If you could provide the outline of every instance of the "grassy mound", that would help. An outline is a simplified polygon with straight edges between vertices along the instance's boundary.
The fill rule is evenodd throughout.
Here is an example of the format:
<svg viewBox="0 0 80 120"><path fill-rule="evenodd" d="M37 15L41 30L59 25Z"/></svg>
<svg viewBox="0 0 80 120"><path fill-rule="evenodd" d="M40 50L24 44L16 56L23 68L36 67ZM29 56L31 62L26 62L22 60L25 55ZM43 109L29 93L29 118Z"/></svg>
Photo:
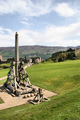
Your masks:
<svg viewBox="0 0 80 120"><path fill-rule="evenodd" d="M30 80L32 84L36 85L48 90L58 93L58 95L54 97L51 98L50 101L44 102L38 105L34 105L28 104L12 108L11 108L4 110L0 111L0 119L2 120L6 119L7 120L15 120L13 119L20 120L80 120L80 60L77 60L73 61L68 61L57 63L46 63L32 66L32 67L26 69L29 75Z"/></svg>
<svg viewBox="0 0 80 120"><path fill-rule="evenodd" d="M30 68L27 68L27 72L29 73L29 77L31 81L31 83L41 87L57 93L59 94L64 93L75 88L76 86L77 88L80 84L80 60L77 60L73 61L68 61L57 63L47 63L43 64L35 65Z"/></svg>

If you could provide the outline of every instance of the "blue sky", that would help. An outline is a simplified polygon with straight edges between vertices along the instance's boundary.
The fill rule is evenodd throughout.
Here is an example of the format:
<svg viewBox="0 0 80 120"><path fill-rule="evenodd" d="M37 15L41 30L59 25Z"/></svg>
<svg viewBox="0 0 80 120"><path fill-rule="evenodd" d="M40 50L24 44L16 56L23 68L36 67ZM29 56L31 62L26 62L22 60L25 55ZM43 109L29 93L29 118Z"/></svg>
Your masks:
<svg viewBox="0 0 80 120"><path fill-rule="evenodd" d="M37 45L56 46L79 46L80 44L80 1L78 0L0 0L0 47L9 46L14 46L15 42L15 32L18 32L19 34L19 45Z"/></svg>

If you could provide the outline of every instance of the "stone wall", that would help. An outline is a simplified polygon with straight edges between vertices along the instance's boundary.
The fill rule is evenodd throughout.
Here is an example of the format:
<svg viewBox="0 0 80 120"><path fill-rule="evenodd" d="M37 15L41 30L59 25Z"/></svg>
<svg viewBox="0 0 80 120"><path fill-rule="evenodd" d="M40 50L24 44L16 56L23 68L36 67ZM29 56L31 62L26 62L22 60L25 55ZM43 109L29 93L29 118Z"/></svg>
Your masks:
<svg viewBox="0 0 80 120"><path fill-rule="evenodd" d="M32 57L31 60L32 58L32 63L40 63L41 61L41 57Z"/></svg>

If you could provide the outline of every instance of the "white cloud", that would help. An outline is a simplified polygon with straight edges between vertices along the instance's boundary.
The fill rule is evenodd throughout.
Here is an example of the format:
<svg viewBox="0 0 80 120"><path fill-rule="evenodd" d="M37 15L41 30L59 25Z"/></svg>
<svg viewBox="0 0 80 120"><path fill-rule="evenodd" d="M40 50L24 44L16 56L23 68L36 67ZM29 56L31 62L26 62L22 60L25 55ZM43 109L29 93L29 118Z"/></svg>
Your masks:
<svg viewBox="0 0 80 120"><path fill-rule="evenodd" d="M6 0L6 3L5 0L0 0L0 15L12 13L11 14L17 13L23 16L23 17L38 16L46 14L52 12L50 11L55 11L61 16L67 17L72 16L77 12L75 10L71 8L69 4L64 2L65 3L60 2L62 3L58 3L55 7L54 0L16 0L18 1L14 0Z"/></svg>
<svg viewBox="0 0 80 120"><path fill-rule="evenodd" d="M33 24L29 22L31 21L29 21L31 17L36 17L47 14L51 12L56 11L60 16L69 17L74 15L75 13L76 15L76 10L74 10L67 4L69 3L60 3L56 5L54 4L54 0L16 0L18 1L14 0L6 0L6 3L5 0L0 0L0 15L9 14L15 14L16 12L16 15L20 16L20 23L25 25L28 26L32 25Z"/></svg>
<svg viewBox="0 0 80 120"><path fill-rule="evenodd" d="M18 1L14 0L6 0L6 3L5 0L0 0L0 14L6 14L11 13L12 14L16 12L23 15L24 16L39 16L50 12L51 10L51 5L53 1L54 0L38 0L40 1L34 0L36 1L30 0L16 0Z"/></svg>
<svg viewBox="0 0 80 120"><path fill-rule="evenodd" d="M11 14L16 14L18 16L19 14L21 22L20 23L28 26L32 24L31 22L29 25L29 21L30 17L37 17L43 15L44 15L51 12L52 10L53 12L52 5L52 4L54 0L16 0L18 1L14 0L6 0L6 3L5 0L0 0L0 15Z"/></svg>
<svg viewBox="0 0 80 120"><path fill-rule="evenodd" d="M14 38L15 40L14 36L14 32L9 29L5 29L1 27L0 28L0 47L9 46L14 46L15 42L14 44Z"/></svg>
<svg viewBox="0 0 80 120"><path fill-rule="evenodd" d="M67 26L58 26L60 27L55 26L51 26L44 29L43 31L39 32L30 30L22 29L18 31L19 35L19 45L44 45L59 46L76 46L80 45L80 22L76 22L78 23L74 23ZM0 28L0 46L14 46L15 42L15 35L14 31L12 31L9 29ZM8 34L5 33L7 32Z"/></svg>
<svg viewBox="0 0 80 120"><path fill-rule="evenodd" d="M30 25L29 22L25 21L21 21L22 24L29 26Z"/></svg>
<svg viewBox="0 0 80 120"><path fill-rule="evenodd" d="M45 37L46 41L46 42L54 46L55 45L59 46L57 45L64 46L73 46L71 45L76 46L80 44L80 38L79 40L80 34L80 22L78 22L76 23L71 24L68 26L63 26L55 27L57 26L48 27L46 30L44 39Z"/></svg>
<svg viewBox="0 0 80 120"><path fill-rule="evenodd" d="M21 30L19 31L20 39L20 44L27 45L44 45L59 46L76 46L80 45L80 37L79 39L80 35L80 22L76 22L78 23L74 23L67 26L58 26L60 27L55 26L51 26L44 29L43 31L39 32L28 30Z"/></svg>
<svg viewBox="0 0 80 120"><path fill-rule="evenodd" d="M73 16L76 12L76 10L72 9L69 5L68 3L58 3L57 6L54 7L54 10L61 16L68 17Z"/></svg>
<svg viewBox="0 0 80 120"><path fill-rule="evenodd" d="M35 45L36 42L35 41L33 37L33 36L37 33L29 30L20 30L18 31L19 35L19 37L20 43L19 41L20 45Z"/></svg>

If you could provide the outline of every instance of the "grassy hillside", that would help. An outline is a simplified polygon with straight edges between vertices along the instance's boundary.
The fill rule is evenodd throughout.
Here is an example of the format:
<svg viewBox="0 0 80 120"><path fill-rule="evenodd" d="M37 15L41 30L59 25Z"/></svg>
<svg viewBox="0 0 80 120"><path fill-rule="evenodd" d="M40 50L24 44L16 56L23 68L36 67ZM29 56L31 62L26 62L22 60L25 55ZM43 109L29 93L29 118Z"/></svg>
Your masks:
<svg viewBox="0 0 80 120"><path fill-rule="evenodd" d="M25 57L26 56L28 58L32 57L39 56L43 59L45 59L51 57L52 53L59 51L65 50L68 48L64 47L55 47L43 46L39 46L35 45L37 46L20 46L19 49L20 57ZM15 55L15 48L13 47L0 47L0 55L2 55L4 60L8 58L14 57Z"/></svg>
<svg viewBox="0 0 80 120"><path fill-rule="evenodd" d="M80 120L80 60L77 60L73 61L68 61L57 63L48 63L48 62L37 65L34 65L29 68L26 69L29 75L30 80L32 84L36 85L51 91L58 93L58 95L54 97L51 98L50 101L45 102L38 105L34 105L28 104L4 110L0 111L0 119L3 120L15 120L13 119L20 120ZM2 84L1 80L0 83L1 84ZM0 75L1 77L1 73Z"/></svg>
<svg viewBox="0 0 80 120"><path fill-rule="evenodd" d="M80 74L79 76L80 72L80 60L77 60L73 61L67 61L59 63L46 63L48 62L39 65L35 65L30 68L27 68L27 72L29 73L29 77L32 82L32 83L36 85L52 91L55 92L60 93L64 93L66 91L71 90L80 85Z"/></svg>

